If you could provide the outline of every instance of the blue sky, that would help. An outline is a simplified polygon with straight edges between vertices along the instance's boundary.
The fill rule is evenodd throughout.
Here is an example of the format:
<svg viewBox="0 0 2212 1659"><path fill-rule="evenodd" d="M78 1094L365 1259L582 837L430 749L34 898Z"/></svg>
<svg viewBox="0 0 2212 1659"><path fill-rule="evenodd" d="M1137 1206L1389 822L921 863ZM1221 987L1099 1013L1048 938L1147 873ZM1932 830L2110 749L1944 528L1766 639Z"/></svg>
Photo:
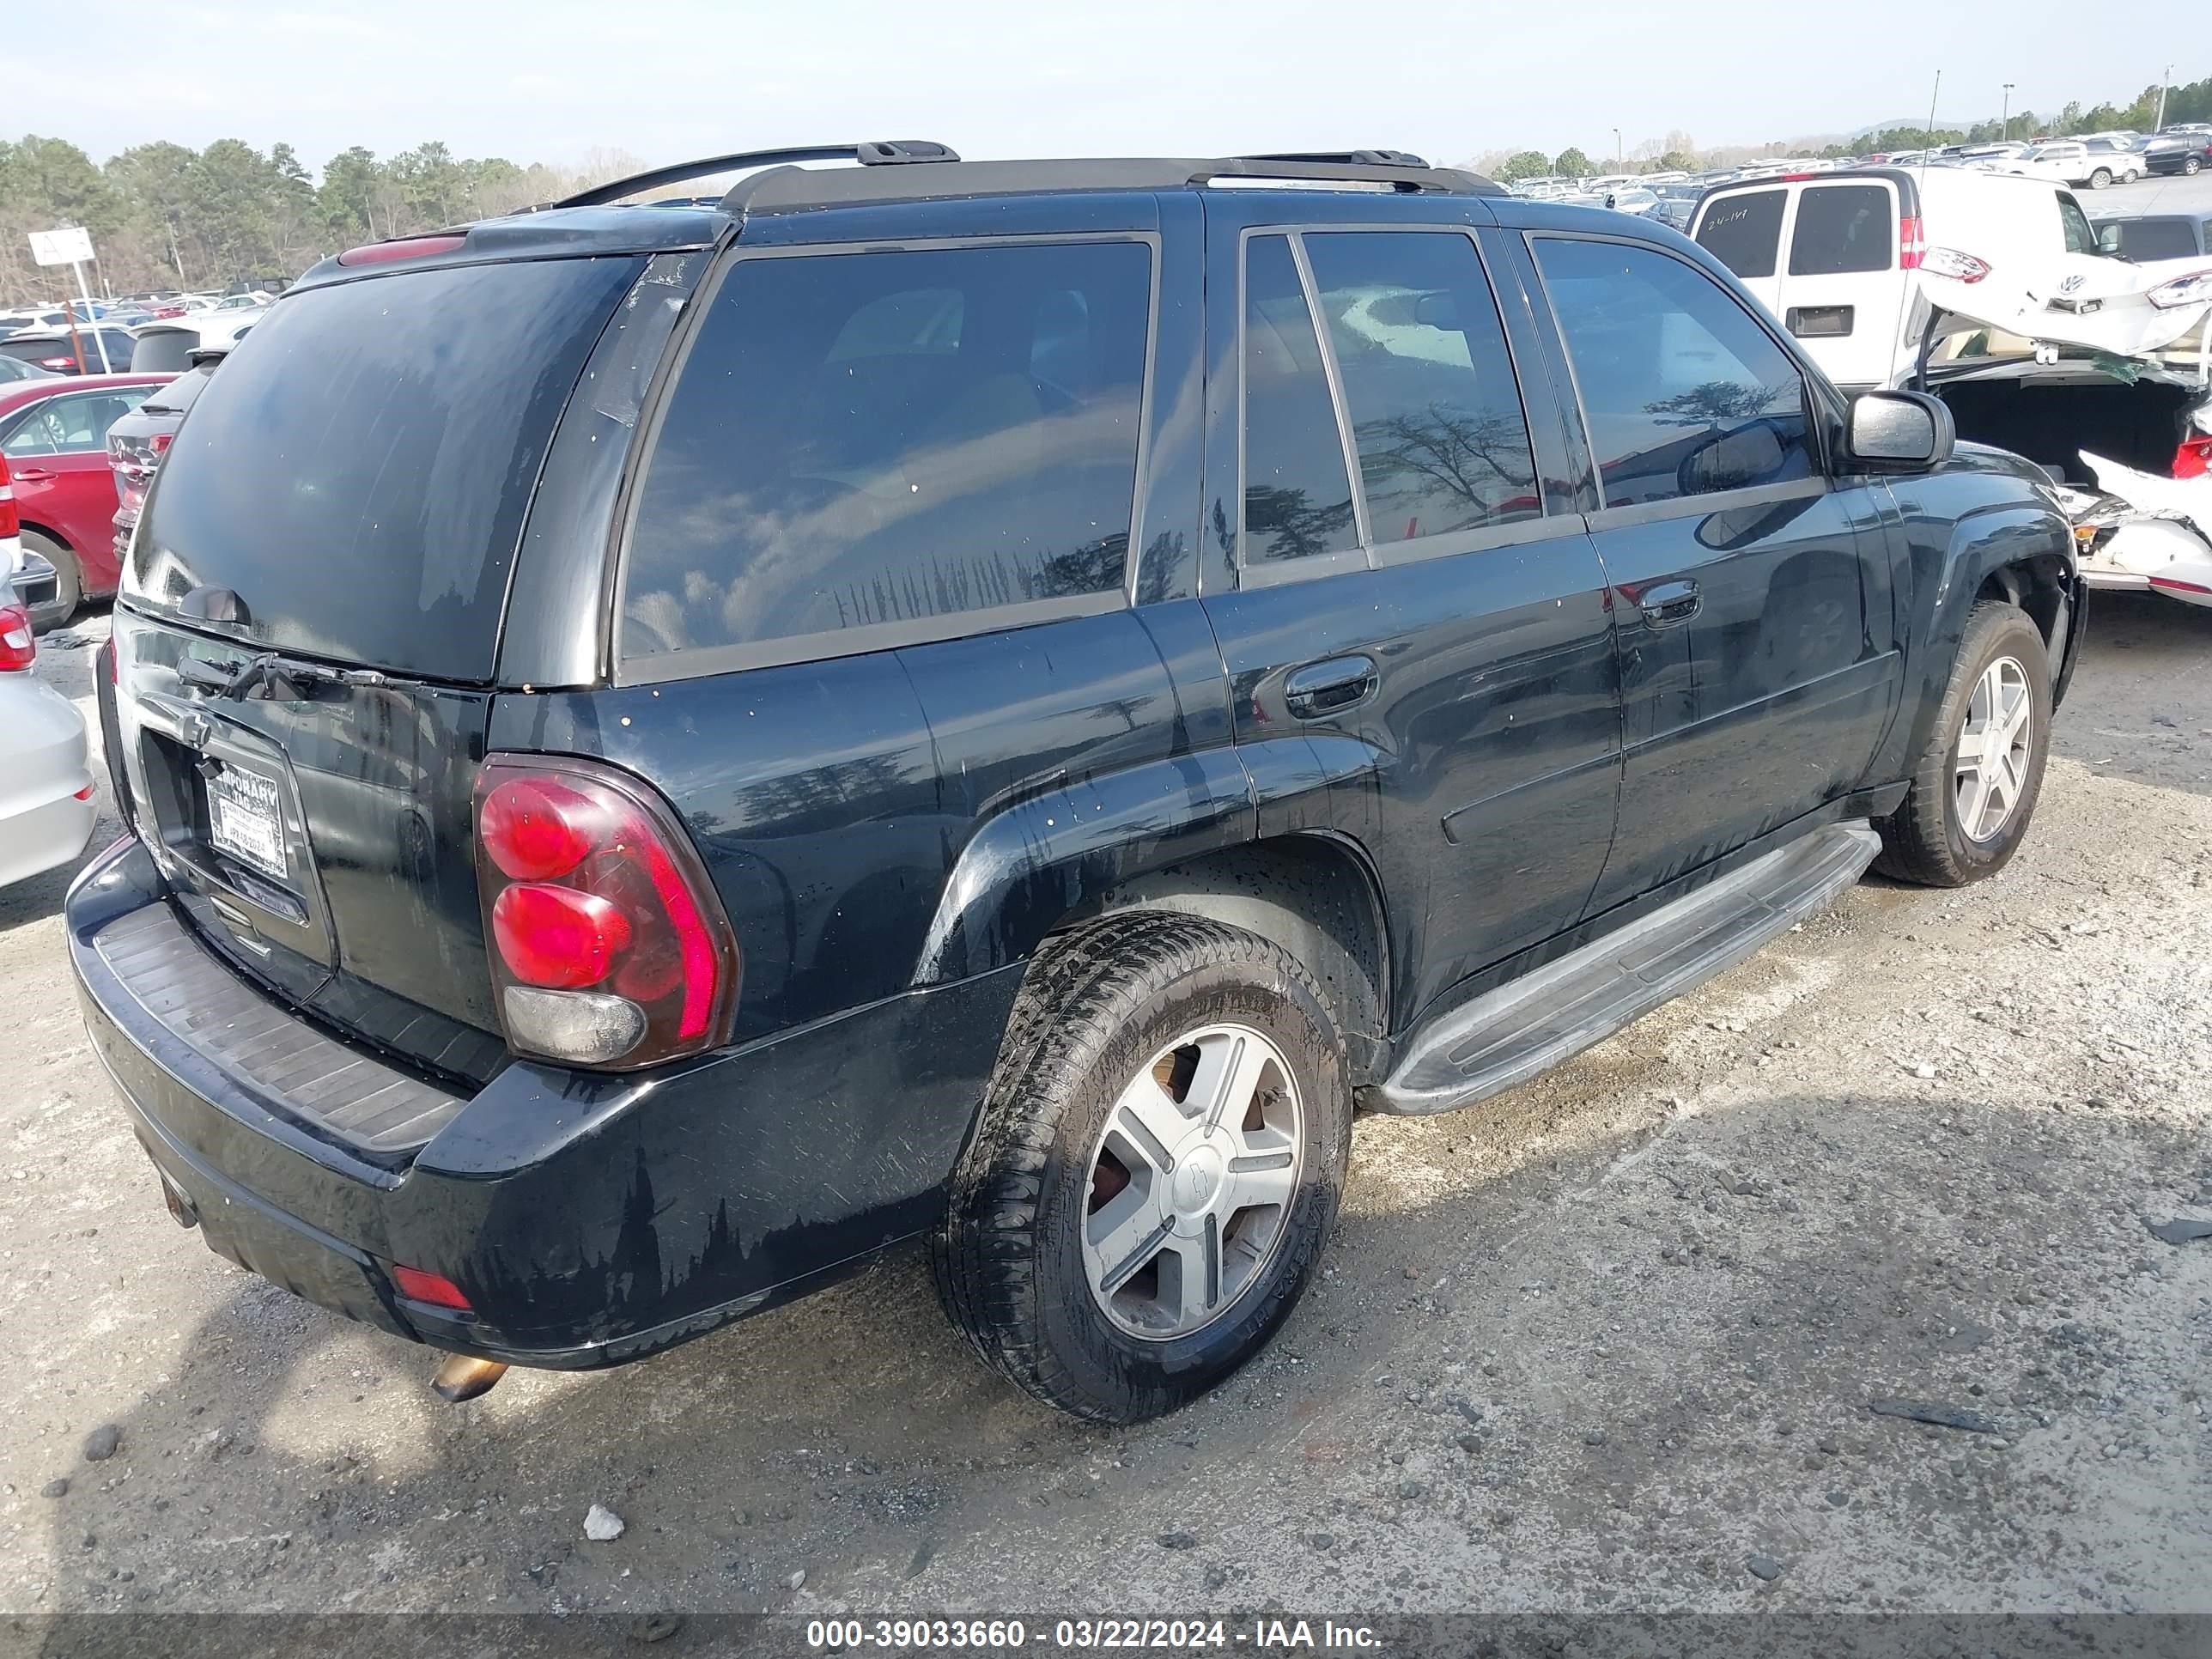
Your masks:
<svg viewBox="0 0 2212 1659"><path fill-rule="evenodd" d="M2084 27L2079 0L1856 0L1843 7L1702 0L1662 8L1607 0L1516 6L1118 0L1101 4L836 0L779 4L389 0L323 8L274 1L252 6L162 5L87 79L17 81L0 127L70 137L100 158L146 139L290 141L311 167L349 143L385 154L437 137L459 153L574 164L593 150L623 150L654 162L757 145L908 136L942 139L969 156L1212 153L1385 144L1450 162L1510 143L1609 153L1617 125L1629 147L1679 128L1704 145L1791 138L1926 110L1933 71L1944 70L1941 115L1963 120L1996 112L2008 79L2014 109L2129 98L2159 76L2177 32L2114 20ZM52 33L52 0L0 0L0 40L35 40ZM2178 82L2212 74L2212 38L2200 32L2194 60L2175 63Z"/></svg>

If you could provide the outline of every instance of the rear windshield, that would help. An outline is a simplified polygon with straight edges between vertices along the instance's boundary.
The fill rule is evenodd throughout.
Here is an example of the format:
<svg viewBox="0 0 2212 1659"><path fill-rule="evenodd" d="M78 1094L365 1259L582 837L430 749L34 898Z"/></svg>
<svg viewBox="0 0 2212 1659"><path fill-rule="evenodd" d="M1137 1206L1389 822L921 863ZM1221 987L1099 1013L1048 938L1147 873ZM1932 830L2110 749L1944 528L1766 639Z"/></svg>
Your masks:
<svg viewBox="0 0 2212 1659"><path fill-rule="evenodd" d="M239 630L259 644L438 678L489 680L507 580L526 507L556 423L593 343L642 263L627 258L554 260L407 271L300 292L273 306L206 386L156 480L123 583L128 597L168 608L200 586L234 592L246 619Z"/></svg>
<svg viewBox="0 0 2212 1659"><path fill-rule="evenodd" d="M2195 257L2199 253L2193 223L2184 218L2149 218L2118 222L2118 252L2125 258L2138 264Z"/></svg>
<svg viewBox="0 0 2212 1659"><path fill-rule="evenodd" d="M1894 258L1893 228L1898 210L1887 186L1875 184L1808 187L1801 197L1793 232L1789 270L1791 275L1833 275L1887 271Z"/></svg>
<svg viewBox="0 0 2212 1659"><path fill-rule="evenodd" d="M1771 277L1776 270L1785 191L1780 188L1722 196L1707 203L1694 239L1740 279Z"/></svg>

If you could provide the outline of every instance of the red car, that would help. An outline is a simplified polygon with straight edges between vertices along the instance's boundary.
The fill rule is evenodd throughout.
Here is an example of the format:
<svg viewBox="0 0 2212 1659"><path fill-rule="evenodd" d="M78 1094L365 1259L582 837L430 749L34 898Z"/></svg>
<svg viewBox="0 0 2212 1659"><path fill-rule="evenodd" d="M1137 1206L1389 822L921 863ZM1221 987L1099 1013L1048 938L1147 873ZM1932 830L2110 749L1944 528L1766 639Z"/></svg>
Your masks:
<svg viewBox="0 0 2212 1659"><path fill-rule="evenodd" d="M41 554L55 567L58 578L54 607L39 617L41 623L66 621L86 599L112 593L119 579L112 521L118 503L106 440L110 428L173 374L94 375L0 384L0 482L12 482L25 550Z"/></svg>

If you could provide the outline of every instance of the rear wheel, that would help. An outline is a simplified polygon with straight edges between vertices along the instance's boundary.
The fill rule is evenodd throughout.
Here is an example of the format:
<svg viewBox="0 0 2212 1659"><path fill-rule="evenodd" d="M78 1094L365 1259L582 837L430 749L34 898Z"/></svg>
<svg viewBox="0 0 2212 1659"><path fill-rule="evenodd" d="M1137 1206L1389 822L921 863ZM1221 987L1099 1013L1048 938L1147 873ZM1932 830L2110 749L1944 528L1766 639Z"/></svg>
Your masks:
<svg viewBox="0 0 2212 1659"><path fill-rule="evenodd" d="M974 1141L963 1159L932 1257L941 1300L988 1364L1042 1400L1092 1421L1132 1423L1173 1410L1216 1384L1262 1347L1307 1287L1334 1219L1348 1155L1351 1110L1338 1032L1305 970L1283 950L1249 933L1200 918L1149 914L1105 923L1039 957L1015 1008Z"/></svg>
<svg viewBox="0 0 2212 1659"><path fill-rule="evenodd" d="M1878 826L1885 848L1875 868L1898 878L1939 887L1966 884L2003 868L2024 836L2039 793L2047 757L2051 702L2048 657L2041 634L2024 611L2003 601L1984 601L1969 617L1941 708L1903 804Z"/></svg>
<svg viewBox="0 0 2212 1659"><path fill-rule="evenodd" d="M2181 171L2185 175L2193 177L2202 170L2203 162L2201 157L2195 155L2191 155L2185 158L2181 165Z"/></svg>
<svg viewBox="0 0 2212 1659"><path fill-rule="evenodd" d="M2103 190L2112 183L2112 175L2110 170L2100 167L2094 171L2087 180L2092 190Z"/></svg>
<svg viewBox="0 0 2212 1659"><path fill-rule="evenodd" d="M51 605L40 607L34 620L40 633L69 622L76 614L83 601L82 569L74 554L68 548L42 533L24 530L20 536L25 550L40 555L54 567L57 577L56 598Z"/></svg>

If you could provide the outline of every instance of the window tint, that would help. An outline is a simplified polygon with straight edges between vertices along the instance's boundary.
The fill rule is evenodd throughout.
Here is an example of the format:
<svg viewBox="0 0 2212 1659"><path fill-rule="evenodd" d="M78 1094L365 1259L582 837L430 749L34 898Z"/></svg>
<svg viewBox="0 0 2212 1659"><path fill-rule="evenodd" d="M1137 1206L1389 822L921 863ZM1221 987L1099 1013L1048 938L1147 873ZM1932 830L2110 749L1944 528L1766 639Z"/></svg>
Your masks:
<svg viewBox="0 0 2212 1659"><path fill-rule="evenodd" d="M1779 189L1722 197L1710 204L1697 231L1696 240L1739 278L1763 278L1775 275L1785 191Z"/></svg>
<svg viewBox="0 0 2212 1659"><path fill-rule="evenodd" d="M1472 240L1460 233L1308 233L1304 240L1350 413L1372 537L1380 544L1540 516L1529 437L1497 307Z"/></svg>
<svg viewBox="0 0 2212 1659"><path fill-rule="evenodd" d="M1248 562L1281 561L1349 550L1358 545L1350 482L1316 331L1285 237L1255 237L1247 243L1243 355L1243 559Z"/></svg>
<svg viewBox="0 0 2212 1659"><path fill-rule="evenodd" d="M623 649L634 656L790 638L1115 590L1122 582L1132 507L1150 297L1150 248L1139 243L1017 246L740 260L722 283L672 395L641 494L627 575Z"/></svg>
<svg viewBox="0 0 2212 1659"><path fill-rule="evenodd" d="M1802 379L1793 362L1732 296L1700 270L1655 250L1613 243L1546 239L1536 243L1544 282L1567 345L1608 507L1649 501L1809 477L1814 469Z"/></svg>
<svg viewBox="0 0 2212 1659"><path fill-rule="evenodd" d="M2131 261L2141 263L2194 257L2198 252L2193 224L2185 219L2152 218L2119 222L2119 246L2122 255Z"/></svg>
<svg viewBox="0 0 2212 1659"><path fill-rule="evenodd" d="M1893 263L1896 205L1889 190L1880 184L1809 187L1801 194L1792 237L1789 270L1791 275L1825 275L1887 271Z"/></svg>
<svg viewBox="0 0 2212 1659"><path fill-rule="evenodd" d="M108 428L138 405L153 388L124 388L110 392L55 398L42 404L0 444L0 452L11 457L104 451Z"/></svg>

